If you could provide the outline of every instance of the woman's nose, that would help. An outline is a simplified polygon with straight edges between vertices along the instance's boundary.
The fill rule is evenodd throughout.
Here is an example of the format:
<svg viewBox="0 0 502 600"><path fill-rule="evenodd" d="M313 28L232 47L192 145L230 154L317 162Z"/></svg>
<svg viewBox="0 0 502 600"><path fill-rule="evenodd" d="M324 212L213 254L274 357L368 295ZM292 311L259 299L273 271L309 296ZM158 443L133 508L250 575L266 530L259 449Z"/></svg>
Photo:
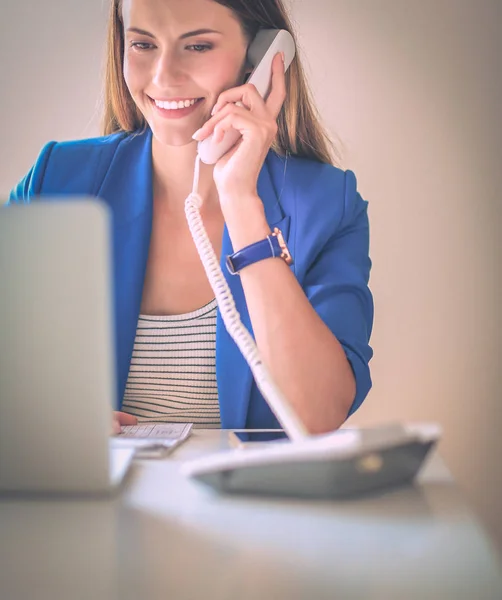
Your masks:
<svg viewBox="0 0 502 600"><path fill-rule="evenodd" d="M181 62L175 55L173 52L163 52L159 57L155 65L154 70L153 83L162 90L176 85L183 81L184 75Z"/></svg>

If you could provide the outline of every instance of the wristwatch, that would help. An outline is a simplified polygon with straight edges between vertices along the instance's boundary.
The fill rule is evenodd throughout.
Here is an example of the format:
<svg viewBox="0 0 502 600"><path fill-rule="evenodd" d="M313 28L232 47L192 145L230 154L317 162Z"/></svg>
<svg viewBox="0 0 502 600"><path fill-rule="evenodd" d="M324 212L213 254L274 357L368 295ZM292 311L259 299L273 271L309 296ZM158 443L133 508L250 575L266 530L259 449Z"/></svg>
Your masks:
<svg viewBox="0 0 502 600"><path fill-rule="evenodd" d="M237 274L244 268L263 259L275 257L283 259L289 265L293 264L293 259L285 242L281 231L276 227L271 234L267 236L264 240L254 243L226 257L226 263L228 271L232 274Z"/></svg>

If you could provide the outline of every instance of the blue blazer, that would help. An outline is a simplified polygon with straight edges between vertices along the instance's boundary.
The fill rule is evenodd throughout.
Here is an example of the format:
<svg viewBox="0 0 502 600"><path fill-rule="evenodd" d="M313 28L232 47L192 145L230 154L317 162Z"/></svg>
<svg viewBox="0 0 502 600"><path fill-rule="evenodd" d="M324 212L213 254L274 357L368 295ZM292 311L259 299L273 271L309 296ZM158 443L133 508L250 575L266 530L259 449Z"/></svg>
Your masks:
<svg viewBox="0 0 502 600"><path fill-rule="evenodd" d="M372 356L369 340L373 321L373 299L368 287L370 268L367 204L357 192L354 174L316 161L289 157L285 168L285 159L270 151L259 176L258 189L270 227L278 226L282 230L295 262L291 268L314 308L342 345L355 375L357 392L349 415L359 407L372 386L368 364ZM140 309L152 224L152 188L151 129L134 134L120 133L105 137L61 143L51 142L44 147L30 171L10 193L9 203L29 203L36 196L67 196L89 195L101 198L110 206L113 216L114 285L117 362L117 409L121 406L128 375ZM276 419L258 390L246 362L226 330L218 311L216 338L216 369L222 428L273 428L279 426ZM222 266L243 323L252 332L251 324L240 278L229 274L224 266L225 257L233 251L226 227L222 247Z"/></svg>

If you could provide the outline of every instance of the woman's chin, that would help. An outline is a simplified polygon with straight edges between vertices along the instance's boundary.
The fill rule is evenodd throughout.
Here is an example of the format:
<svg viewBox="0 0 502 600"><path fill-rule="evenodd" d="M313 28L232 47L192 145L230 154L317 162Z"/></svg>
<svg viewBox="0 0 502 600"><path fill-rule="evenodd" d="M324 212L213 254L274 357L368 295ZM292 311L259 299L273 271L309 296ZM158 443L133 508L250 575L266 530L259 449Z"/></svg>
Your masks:
<svg viewBox="0 0 502 600"><path fill-rule="evenodd" d="M193 132L179 132L167 131L163 128L152 126L151 125L152 133L158 143L164 146L179 147L183 147L188 145L198 143L191 137L196 130L195 128Z"/></svg>

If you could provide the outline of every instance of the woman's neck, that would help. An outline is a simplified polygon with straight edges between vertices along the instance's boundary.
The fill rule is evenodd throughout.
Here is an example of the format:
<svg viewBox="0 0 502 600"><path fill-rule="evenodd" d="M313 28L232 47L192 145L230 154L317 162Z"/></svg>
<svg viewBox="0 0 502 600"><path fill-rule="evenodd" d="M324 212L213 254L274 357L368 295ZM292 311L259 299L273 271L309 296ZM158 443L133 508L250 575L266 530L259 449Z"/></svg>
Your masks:
<svg viewBox="0 0 502 600"><path fill-rule="evenodd" d="M168 207L173 211L184 210L184 201L192 191L193 186L195 163L197 152L197 142L194 141L183 146L168 146L160 144L153 136L152 143L153 187L154 197L171 205ZM217 193L213 178L213 166L205 164L201 162L198 191L204 200L210 202L217 200Z"/></svg>

